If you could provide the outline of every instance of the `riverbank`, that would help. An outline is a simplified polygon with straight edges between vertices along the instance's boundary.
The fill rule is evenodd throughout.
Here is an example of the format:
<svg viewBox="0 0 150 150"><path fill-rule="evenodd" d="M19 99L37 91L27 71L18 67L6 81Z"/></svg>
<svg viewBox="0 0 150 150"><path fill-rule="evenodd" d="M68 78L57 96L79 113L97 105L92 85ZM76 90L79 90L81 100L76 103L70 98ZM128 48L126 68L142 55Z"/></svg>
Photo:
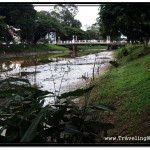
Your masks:
<svg viewBox="0 0 150 150"><path fill-rule="evenodd" d="M1 45L0 58L4 60L5 59L19 58L37 56L39 59L39 56L42 56L42 58L47 58L52 57L50 58L62 57L71 57L71 55L72 51L69 48L61 46L58 46L54 44L38 44L33 46L21 45L11 45L7 46L5 45ZM94 54L100 52L104 50L105 46L79 46L78 52L77 52L76 56L72 56L74 57L79 56L77 57L91 54ZM44 57L44 55L48 55L48 57Z"/></svg>
<svg viewBox="0 0 150 150"><path fill-rule="evenodd" d="M18 44L19 45L14 44L10 44L8 45L0 45L1 51L0 50L1 55L3 52L3 54L6 53L16 53L27 52L25 53L36 52L34 51L38 52L42 52L53 51L57 50L55 51L61 51L70 50L67 48L62 46L58 46L55 44L38 44L34 45Z"/></svg>
<svg viewBox="0 0 150 150"><path fill-rule="evenodd" d="M143 46L133 46L129 45L131 46L127 46L128 54L124 53L125 49L121 49L116 51L116 57L118 57L118 61L119 67L116 68L111 66L111 70L106 73L106 74L102 76L97 78L94 82L95 86L92 91L90 99L92 103L110 105L116 108L116 113L113 114L101 113L99 118L115 125L115 129L109 131L108 135L114 137L122 136L123 137L127 136L130 137L140 136L143 137L149 136L150 132L150 109L149 111L150 105L150 66L150 47L144 50ZM133 140L124 140L120 141L109 141L109 143L118 143L116 142L123 143L149 143L149 140L145 141L143 140L139 141Z"/></svg>

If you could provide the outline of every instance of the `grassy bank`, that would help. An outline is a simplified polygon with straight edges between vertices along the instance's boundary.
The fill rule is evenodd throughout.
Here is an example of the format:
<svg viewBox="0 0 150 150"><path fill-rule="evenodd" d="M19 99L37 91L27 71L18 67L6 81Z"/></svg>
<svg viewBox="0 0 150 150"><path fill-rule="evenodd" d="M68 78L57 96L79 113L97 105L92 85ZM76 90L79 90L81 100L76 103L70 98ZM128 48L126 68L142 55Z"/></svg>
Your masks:
<svg viewBox="0 0 150 150"><path fill-rule="evenodd" d="M113 122L115 125L115 129L110 132L110 136L148 136L150 133L150 95L150 47L144 50L143 46L135 46L127 45L128 54L123 55L124 48L117 50L115 54L120 59L116 62L120 63L118 68L112 67L106 74L101 77L97 78L94 83L96 85L94 89L90 98L93 103L99 103L108 104L113 106L117 109L116 114L110 114L106 116L106 114L102 114L101 119L105 119L109 122ZM143 141L124 141L126 142L135 142L139 143Z"/></svg>
<svg viewBox="0 0 150 150"><path fill-rule="evenodd" d="M50 57L51 58L62 57L72 57L71 55L71 51L67 48L62 46L58 46L54 44L38 44L34 46L20 45L9 45L9 47L2 45L1 46L0 52L1 56L1 60L0 62L9 62L11 59L11 61L28 59L33 59L33 57L35 54L37 59L41 59L42 62L49 62ZM78 50L76 56L81 56L98 53L99 52L101 52L104 47L105 46L81 46L79 47L85 49L83 50ZM55 55L55 53L48 53L51 51L57 51ZM59 52L60 50L60 54Z"/></svg>
<svg viewBox="0 0 150 150"><path fill-rule="evenodd" d="M45 44L29 45L25 45L21 44L17 45L12 44L8 46L4 45L1 45L0 48L0 53L5 53L3 52L7 53L22 52L27 51L25 52L38 51L51 51L55 50L60 51L70 50L67 48L62 46L58 46L54 44Z"/></svg>
<svg viewBox="0 0 150 150"><path fill-rule="evenodd" d="M22 52L27 51L25 52L40 51L64 51L69 50L69 47L58 46L54 44L44 44L28 45L18 44L20 45L9 44L11 45L0 45L0 53L11 53ZM105 46L78 46L78 50L92 50L96 49L98 50L108 48Z"/></svg>

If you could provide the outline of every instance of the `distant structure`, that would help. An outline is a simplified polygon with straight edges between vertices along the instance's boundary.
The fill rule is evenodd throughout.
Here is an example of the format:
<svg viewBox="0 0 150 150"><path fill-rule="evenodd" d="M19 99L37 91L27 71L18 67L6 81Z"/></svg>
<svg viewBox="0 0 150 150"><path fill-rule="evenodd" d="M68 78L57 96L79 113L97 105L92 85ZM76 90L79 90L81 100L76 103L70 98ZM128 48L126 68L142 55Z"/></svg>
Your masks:
<svg viewBox="0 0 150 150"><path fill-rule="evenodd" d="M20 38L20 33L21 29L18 29L12 26L7 25L8 31L13 38L15 43L17 44L21 43Z"/></svg>
<svg viewBox="0 0 150 150"><path fill-rule="evenodd" d="M45 39L47 39L50 45L50 43L56 44L56 32L50 32L46 34Z"/></svg>
<svg viewBox="0 0 150 150"><path fill-rule="evenodd" d="M111 41L110 36L107 36L107 38L106 43L110 43Z"/></svg>

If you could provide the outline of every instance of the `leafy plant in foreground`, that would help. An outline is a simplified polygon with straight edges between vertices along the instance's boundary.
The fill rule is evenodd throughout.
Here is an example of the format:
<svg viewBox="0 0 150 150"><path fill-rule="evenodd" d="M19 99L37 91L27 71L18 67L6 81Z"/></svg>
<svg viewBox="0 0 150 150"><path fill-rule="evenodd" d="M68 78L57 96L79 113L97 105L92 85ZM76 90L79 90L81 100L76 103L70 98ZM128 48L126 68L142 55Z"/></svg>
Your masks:
<svg viewBox="0 0 150 150"><path fill-rule="evenodd" d="M70 92L63 94L58 98L61 99L65 98L65 100L63 103L65 102L68 106L72 106L70 107L72 108L68 109L67 121L65 123L65 127L63 132L64 134L64 138L65 142L70 143L92 143L99 142L102 140L99 135L100 135L100 133L104 132L104 135L102 136L106 136L107 134L107 130L114 128L114 125L110 123L104 123L98 120L95 120L95 116L99 115L101 111L106 111L113 112L116 110L113 108L108 106L100 105L90 105L89 102L88 98L91 90L92 90L94 86L91 86L91 87L84 89L78 89L72 92ZM73 96L84 96L85 98L83 103L82 106L79 106L72 101L69 98Z"/></svg>
<svg viewBox="0 0 150 150"><path fill-rule="evenodd" d="M116 110L108 106L100 105L89 105L88 97L91 91L94 86L84 89L78 89L74 91L62 94L58 98L59 101L56 104L44 106L45 97L47 97L50 92L42 91L27 85L23 84L28 82L25 80L18 80L24 82L21 84L17 84L13 83L11 78L9 85L11 88L0 91L3 97L4 101L0 105L0 139L1 143L14 143L18 142L43 143L93 143L101 141L99 134L103 131L105 137L107 134L107 130L108 130L114 127L114 125L109 123L103 123L95 119L95 115L99 115L100 111L106 111L113 112ZM73 102L73 97L85 96L84 103L80 106Z"/></svg>

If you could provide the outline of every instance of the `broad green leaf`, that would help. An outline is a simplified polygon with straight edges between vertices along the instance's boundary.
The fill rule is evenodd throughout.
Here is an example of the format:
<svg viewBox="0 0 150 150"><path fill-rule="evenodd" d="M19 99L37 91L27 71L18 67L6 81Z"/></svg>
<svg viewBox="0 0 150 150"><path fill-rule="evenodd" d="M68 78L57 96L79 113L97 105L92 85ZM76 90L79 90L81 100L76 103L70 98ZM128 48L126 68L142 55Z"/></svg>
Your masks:
<svg viewBox="0 0 150 150"><path fill-rule="evenodd" d="M9 114L3 113L5 114L0 114L0 117L4 117L13 116L16 114Z"/></svg>
<svg viewBox="0 0 150 150"><path fill-rule="evenodd" d="M47 106L43 108L38 114L36 118L35 118L30 126L22 138L20 142L31 142L35 137L37 133L36 132L37 127L39 123L47 111L48 107L49 106Z"/></svg>
<svg viewBox="0 0 150 150"><path fill-rule="evenodd" d="M115 112L117 110L113 107L111 106L101 105L103 104L91 107L92 108L96 110L97 109L98 110L102 110L110 112Z"/></svg>
<svg viewBox="0 0 150 150"><path fill-rule="evenodd" d="M65 108L67 107L64 107L58 110L51 115L53 116L49 118L48 124L52 126L58 126L59 124L59 120L60 122L63 118L65 114L67 109Z"/></svg>
<svg viewBox="0 0 150 150"><path fill-rule="evenodd" d="M10 89L6 90L1 90L0 93L1 96L11 97L12 95L12 93L17 93L18 90L16 89Z"/></svg>
<svg viewBox="0 0 150 150"><path fill-rule="evenodd" d="M58 99L66 98L72 96L81 96L85 94L86 93L87 93L92 90L94 86L91 86L91 87L84 89L77 89L77 90L65 93L60 96L58 96Z"/></svg>
<svg viewBox="0 0 150 150"><path fill-rule="evenodd" d="M10 105L13 101L12 99L9 99L7 100L1 104L0 103L0 108L3 109L9 107Z"/></svg>
<svg viewBox="0 0 150 150"><path fill-rule="evenodd" d="M25 118L32 114L37 108L41 107L39 102L37 102L39 101L35 102L33 106L31 106L31 107L28 111L27 109L27 113L26 111L24 115Z"/></svg>
<svg viewBox="0 0 150 150"><path fill-rule="evenodd" d="M66 100L67 104L72 106L74 109L75 110L78 112L80 112L80 108L72 101L70 100Z"/></svg>
<svg viewBox="0 0 150 150"><path fill-rule="evenodd" d="M18 102L22 102L24 99L25 98L19 95L15 95L14 98L15 101Z"/></svg>
<svg viewBox="0 0 150 150"><path fill-rule="evenodd" d="M79 136L83 136L83 133L77 129L77 127L70 124L66 124L66 125L63 132L65 134L67 134Z"/></svg>

